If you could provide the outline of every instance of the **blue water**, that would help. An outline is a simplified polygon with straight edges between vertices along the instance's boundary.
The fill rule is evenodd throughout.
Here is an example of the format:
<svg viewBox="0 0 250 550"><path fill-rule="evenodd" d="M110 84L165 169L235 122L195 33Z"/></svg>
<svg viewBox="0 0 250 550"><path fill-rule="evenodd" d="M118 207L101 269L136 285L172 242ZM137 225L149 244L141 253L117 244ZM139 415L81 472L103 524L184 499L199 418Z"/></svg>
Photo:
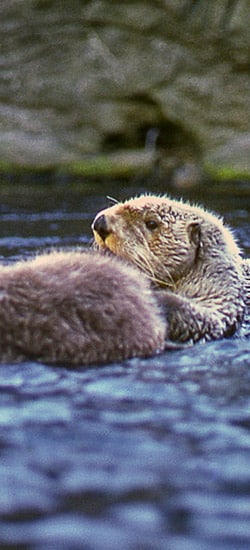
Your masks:
<svg viewBox="0 0 250 550"><path fill-rule="evenodd" d="M246 336L203 344L181 351L174 351L146 360L133 359L120 364L78 369L57 368L33 363L0 366L0 549L75 550L208 550L250 549L250 339ZM96 192L85 191L74 193L52 191L46 196L28 192L13 193L2 196L0 214L0 253L2 260L10 262L51 246L87 246L91 240L90 224L95 213L106 204L105 191L101 186ZM244 250L249 256L250 242L248 196L218 197L207 194L202 202L223 213L227 222L233 225ZM132 190L123 188L116 196L129 196Z"/></svg>

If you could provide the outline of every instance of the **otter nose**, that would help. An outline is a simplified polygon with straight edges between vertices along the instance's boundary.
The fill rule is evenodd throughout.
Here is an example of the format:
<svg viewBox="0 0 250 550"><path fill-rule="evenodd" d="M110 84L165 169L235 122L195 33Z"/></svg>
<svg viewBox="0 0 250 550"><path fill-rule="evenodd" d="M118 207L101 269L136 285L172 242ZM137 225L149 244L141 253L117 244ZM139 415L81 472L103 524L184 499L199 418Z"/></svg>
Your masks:
<svg viewBox="0 0 250 550"><path fill-rule="evenodd" d="M105 215L101 215L95 219L92 226L95 231L96 231L103 241L105 241L106 237L110 234L110 232L107 226L107 223Z"/></svg>

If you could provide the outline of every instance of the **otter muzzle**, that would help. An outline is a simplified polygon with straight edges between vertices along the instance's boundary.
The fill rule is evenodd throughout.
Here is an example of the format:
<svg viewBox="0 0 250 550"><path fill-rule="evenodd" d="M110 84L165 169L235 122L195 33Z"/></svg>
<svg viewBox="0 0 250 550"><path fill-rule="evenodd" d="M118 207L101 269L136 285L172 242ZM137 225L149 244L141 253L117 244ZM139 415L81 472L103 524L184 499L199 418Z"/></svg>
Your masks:
<svg viewBox="0 0 250 550"><path fill-rule="evenodd" d="M96 217L92 225L92 229L99 235L101 239L105 242L105 240L108 236L110 234L110 230L108 228L106 219L105 215L102 214L102 215Z"/></svg>

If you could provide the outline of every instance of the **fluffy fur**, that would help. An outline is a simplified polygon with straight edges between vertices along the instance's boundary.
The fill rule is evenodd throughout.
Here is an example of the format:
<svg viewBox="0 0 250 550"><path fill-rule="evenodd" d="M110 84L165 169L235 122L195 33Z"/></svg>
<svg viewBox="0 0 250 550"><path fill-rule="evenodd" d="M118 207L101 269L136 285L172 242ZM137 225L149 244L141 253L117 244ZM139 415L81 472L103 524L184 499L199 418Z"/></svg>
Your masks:
<svg viewBox="0 0 250 550"><path fill-rule="evenodd" d="M249 262L241 258L239 249L231 232L218 217L201 208L182 202L172 200L166 196L142 196L113 206L99 213L96 217L92 226L97 247L103 250L108 249L118 256L136 265L150 278L157 291L159 301L164 308L169 324L170 339L182 342L215 339L233 334L241 324L249 304Z"/></svg>
<svg viewBox="0 0 250 550"><path fill-rule="evenodd" d="M124 264L115 258L108 258L96 253L66 252L53 252L25 262L19 262L13 266L0 266L0 362L21 361L31 359L49 363L76 365L97 364L122 360L130 357L151 355L164 348L166 324L162 318L154 296L145 277L139 276L137 270Z"/></svg>

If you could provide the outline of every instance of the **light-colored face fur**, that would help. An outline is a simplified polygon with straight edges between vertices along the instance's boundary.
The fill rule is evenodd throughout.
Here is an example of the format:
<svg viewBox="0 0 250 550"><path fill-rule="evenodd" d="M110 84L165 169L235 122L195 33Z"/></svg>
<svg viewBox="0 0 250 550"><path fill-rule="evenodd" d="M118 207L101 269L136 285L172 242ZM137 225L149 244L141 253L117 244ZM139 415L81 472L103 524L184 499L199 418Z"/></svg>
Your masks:
<svg viewBox="0 0 250 550"><path fill-rule="evenodd" d="M200 208L164 197L149 196L145 195L113 206L102 211L96 216L92 226L96 244L101 249L107 249L126 260L135 264L157 284L172 287L176 286L179 280L186 276L201 259L204 263L207 254L210 262L212 257L218 257L222 254L238 255L239 251L230 232L217 217Z"/></svg>

